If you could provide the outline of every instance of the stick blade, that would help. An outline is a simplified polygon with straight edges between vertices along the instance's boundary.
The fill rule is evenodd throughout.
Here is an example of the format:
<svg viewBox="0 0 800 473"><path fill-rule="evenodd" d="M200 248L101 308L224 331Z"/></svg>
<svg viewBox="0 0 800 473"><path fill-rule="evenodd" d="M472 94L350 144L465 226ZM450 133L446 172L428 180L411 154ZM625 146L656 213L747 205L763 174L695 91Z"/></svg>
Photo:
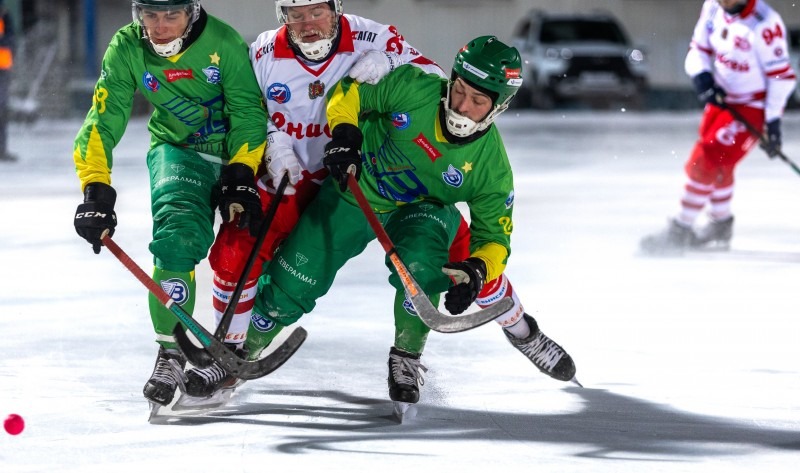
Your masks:
<svg viewBox="0 0 800 473"><path fill-rule="evenodd" d="M419 316L428 327L432 330L443 333L454 333L466 331L475 328L495 319L512 308L514 303L509 296L488 307L472 313L456 316L444 314L436 309L424 293L420 293L416 296L410 298L413 305Z"/></svg>
<svg viewBox="0 0 800 473"><path fill-rule="evenodd" d="M240 358L231 352L225 349L215 352L219 348L213 345L208 348L212 355L223 367L228 373L242 380L253 380L267 375L282 366L299 348L307 338L307 332L301 327L297 327L288 337L269 354L255 361L247 361Z"/></svg>

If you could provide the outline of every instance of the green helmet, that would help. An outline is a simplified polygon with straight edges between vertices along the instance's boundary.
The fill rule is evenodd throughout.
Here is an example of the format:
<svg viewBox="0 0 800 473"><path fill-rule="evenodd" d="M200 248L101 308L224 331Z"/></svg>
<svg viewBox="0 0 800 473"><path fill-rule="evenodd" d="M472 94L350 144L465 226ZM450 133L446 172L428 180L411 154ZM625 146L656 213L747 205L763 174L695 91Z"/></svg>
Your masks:
<svg viewBox="0 0 800 473"><path fill-rule="evenodd" d="M520 55L516 48L507 46L494 36L481 36L470 41L457 53L452 70L451 82L447 89L447 96L444 101L446 126L449 132L455 136L463 138L486 129L491 125L498 115L507 109L510 102L522 84L522 78L520 77L521 63ZM488 95L493 99L493 109L481 120L477 122L450 109L450 93L452 85L458 76Z"/></svg>
<svg viewBox="0 0 800 473"><path fill-rule="evenodd" d="M467 43L456 55L452 71L459 76L480 87L496 94L495 105L508 102L520 88L522 81L520 76L521 66L521 60L518 50L503 43L494 36L481 36Z"/></svg>

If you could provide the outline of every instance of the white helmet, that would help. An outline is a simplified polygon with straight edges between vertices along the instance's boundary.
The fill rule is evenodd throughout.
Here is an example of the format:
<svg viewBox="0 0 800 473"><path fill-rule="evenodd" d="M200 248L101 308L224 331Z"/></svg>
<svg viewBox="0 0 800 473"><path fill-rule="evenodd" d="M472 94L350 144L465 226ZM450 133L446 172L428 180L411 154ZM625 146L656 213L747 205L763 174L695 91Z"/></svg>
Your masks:
<svg viewBox="0 0 800 473"><path fill-rule="evenodd" d="M276 12L278 20L283 26L289 22L287 12L289 7L295 7L312 5L325 3L329 5L336 18L334 29L330 37L321 39L312 43L305 43L301 41L290 31L289 39L300 51L306 58L312 61L319 61L325 59L330 53L339 34L339 18L343 13L342 0L276 0Z"/></svg>
<svg viewBox="0 0 800 473"><path fill-rule="evenodd" d="M167 58L179 53L183 45L184 41L188 36L194 22L200 17L200 0L132 0L132 13L133 21L142 27L143 39L148 39L154 51L161 56ZM184 10L189 14L190 18L187 28L181 36L170 42L165 44L159 44L152 42L149 37L146 29L143 24L142 17L143 11L175 11L177 10Z"/></svg>

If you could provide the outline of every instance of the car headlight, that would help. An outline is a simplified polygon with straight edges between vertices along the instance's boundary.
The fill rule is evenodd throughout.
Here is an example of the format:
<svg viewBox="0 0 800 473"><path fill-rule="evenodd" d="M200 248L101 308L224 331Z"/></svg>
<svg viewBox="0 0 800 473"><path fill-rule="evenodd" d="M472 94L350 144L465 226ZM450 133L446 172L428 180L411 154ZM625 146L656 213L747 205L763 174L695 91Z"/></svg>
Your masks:
<svg viewBox="0 0 800 473"><path fill-rule="evenodd" d="M628 58L631 63L635 64L639 64L643 63L645 59L645 55L641 50L637 49L633 49L628 52Z"/></svg>
<svg viewBox="0 0 800 473"><path fill-rule="evenodd" d="M563 48L559 49L550 47L545 50L545 58L551 60L570 60L573 56L573 52L568 48Z"/></svg>

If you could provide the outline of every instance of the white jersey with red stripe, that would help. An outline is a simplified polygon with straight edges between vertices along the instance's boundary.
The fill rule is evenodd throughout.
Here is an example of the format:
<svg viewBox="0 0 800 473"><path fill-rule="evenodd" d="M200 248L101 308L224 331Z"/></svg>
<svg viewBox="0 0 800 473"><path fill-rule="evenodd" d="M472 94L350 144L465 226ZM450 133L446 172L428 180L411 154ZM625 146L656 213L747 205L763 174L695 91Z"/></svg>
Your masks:
<svg viewBox="0 0 800 473"><path fill-rule="evenodd" d="M286 26L262 33L250 47L250 56L270 117L270 132L278 129L287 133L294 139L294 150L300 161L302 168L312 174L323 168L322 159L325 145L331 140L325 112L325 95L335 83L346 76L350 69L366 51L375 50L398 53L400 64L412 63L428 72L444 76L442 69L431 60L423 56L403 38L394 26L386 25L358 16L345 14L340 21L341 35L337 50L324 62L313 63L296 54L290 45Z"/></svg>
<svg viewBox="0 0 800 473"><path fill-rule="evenodd" d="M796 84L796 75L791 66L787 41L788 32L780 15L763 0L749 0L741 13L734 15L727 14L716 0L705 0L693 34L690 48L685 61L686 74L693 77L705 71L712 72L716 83L727 92L726 100L730 103L743 104L765 110L765 122L781 117L787 101Z"/></svg>

